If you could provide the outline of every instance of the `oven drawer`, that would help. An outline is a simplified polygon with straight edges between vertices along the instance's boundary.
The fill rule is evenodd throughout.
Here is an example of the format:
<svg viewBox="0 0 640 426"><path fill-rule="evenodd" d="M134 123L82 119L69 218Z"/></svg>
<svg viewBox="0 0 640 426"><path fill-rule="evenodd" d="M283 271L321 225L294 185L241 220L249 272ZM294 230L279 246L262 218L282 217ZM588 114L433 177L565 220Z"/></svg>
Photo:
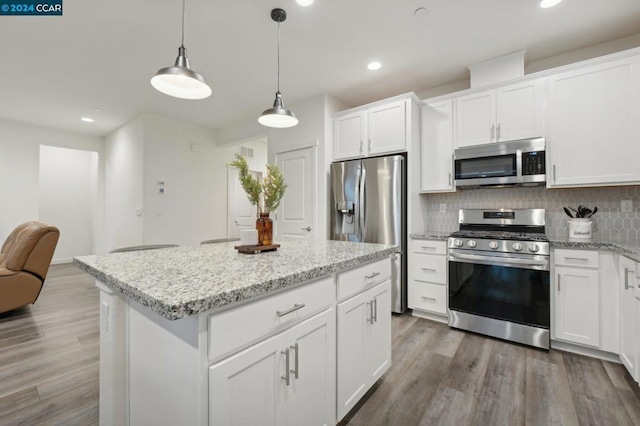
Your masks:
<svg viewBox="0 0 640 426"><path fill-rule="evenodd" d="M417 253L433 254L442 255L446 255L447 251L447 241L419 240L412 240L412 252Z"/></svg>
<svg viewBox="0 0 640 426"><path fill-rule="evenodd" d="M410 307L413 309L428 311L441 314L447 314L447 289L446 285L427 283L415 281L412 281L409 286L409 293Z"/></svg>
<svg viewBox="0 0 640 426"><path fill-rule="evenodd" d="M413 279L418 281L442 284L447 284L447 257L445 256L420 254L413 254Z"/></svg>
<svg viewBox="0 0 640 426"><path fill-rule="evenodd" d="M560 249L554 249L554 264L558 266L575 266L591 268L598 268L598 252L590 250Z"/></svg>

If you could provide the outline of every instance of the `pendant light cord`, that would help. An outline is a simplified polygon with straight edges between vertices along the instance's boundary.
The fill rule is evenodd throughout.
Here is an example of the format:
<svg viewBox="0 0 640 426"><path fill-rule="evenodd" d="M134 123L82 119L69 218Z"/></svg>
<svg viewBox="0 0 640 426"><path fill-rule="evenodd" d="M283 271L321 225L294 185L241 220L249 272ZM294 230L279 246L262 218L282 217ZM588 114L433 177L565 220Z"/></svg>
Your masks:
<svg viewBox="0 0 640 426"><path fill-rule="evenodd" d="M185 19L185 6L186 0L183 0L182 11L182 31L181 46L184 47L184 37Z"/></svg>
<svg viewBox="0 0 640 426"><path fill-rule="evenodd" d="M279 87L280 79L280 20L278 20L277 34L278 38L277 49L277 59L278 63L277 72L277 90L279 94L280 92L280 85Z"/></svg>

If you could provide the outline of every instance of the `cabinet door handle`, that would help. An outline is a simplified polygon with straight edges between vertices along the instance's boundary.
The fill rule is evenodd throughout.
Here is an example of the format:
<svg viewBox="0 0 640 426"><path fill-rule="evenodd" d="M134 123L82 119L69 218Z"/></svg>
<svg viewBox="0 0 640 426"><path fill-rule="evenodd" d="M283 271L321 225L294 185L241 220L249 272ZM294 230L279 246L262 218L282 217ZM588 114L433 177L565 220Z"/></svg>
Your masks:
<svg viewBox="0 0 640 426"><path fill-rule="evenodd" d="M290 351L288 347L286 350L280 352L285 356L285 375L280 377L285 381L285 382L288 387L290 384L290 371L289 367L290 361Z"/></svg>
<svg viewBox="0 0 640 426"><path fill-rule="evenodd" d="M452 175L450 171L448 175L449 177L449 185L452 185Z"/></svg>
<svg viewBox="0 0 640 426"><path fill-rule="evenodd" d="M553 182L556 183L556 166L554 163L552 167L553 171Z"/></svg>
<svg viewBox="0 0 640 426"><path fill-rule="evenodd" d="M421 267L422 270L425 271L429 271L436 272L436 269L432 268Z"/></svg>
<svg viewBox="0 0 640 426"><path fill-rule="evenodd" d="M425 300L437 301L437 299L433 297L421 296L422 299Z"/></svg>
<svg viewBox="0 0 640 426"><path fill-rule="evenodd" d="M371 140L369 137L368 142L368 152L372 151L371 150Z"/></svg>
<svg viewBox="0 0 640 426"><path fill-rule="evenodd" d="M291 346L290 345L290 349L295 351L294 362L294 369L290 371L290 372L294 374L294 378L297 379L299 378L299 345L296 341L295 345Z"/></svg>
<svg viewBox="0 0 640 426"><path fill-rule="evenodd" d="M560 282L560 279L561 275L559 274L558 273L557 286L559 292L561 288Z"/></svg>
<svg viewBox="0 0 640 426"><path fill-rule="evenodd" d="M501 137L501 125L500 122L497 126L496 137L496 141L498 141Z"/></svg>
<svg viewBox="0 0 640 426"><path fill-rule="evenodd" d="M284 311L278 311L276 312L279 317L281 317L291 313L305 307L305 304L303 303L301 304L294 304L294 306Z"/></svg>
<svg viewBox="0 0 640 426"><path fill-rule="evenodd" d="M629 289L628 278L628 272L629 272L628 268L625 267L624 269L625 279L625 290Z"/></svg>
<svg viewBox="0 0 640 426"><path fill-rule="evenodd" d="M375 323L374 322L373 303L373 301L365 303L369 306L369 311L370 317L366 320L371 324Z"/></svg>
<svg viewBox="0 0 640 426"><path fill-rule="evenodd" d="M377 322L377 299L374 298L373 300L374 308L374 318L373 316L374 322L378 323Z"/></svg>
<svg viewBox="0 0 640 426"><path fill-rule="evenodd" d="M301 230L305 230L309 232L310 232L312 228L310 227L312 226L307 226L305 227L301 227Z"/></svg>
<svg viewBox="0 0 640 426"><path fill-rule="evenodd" d="M366 280L367 279L371 279L381 274L379 272L375 272L369 275L365 275Z"/></svg>
<svg viewBox="0 0 640 426"><path fill-rule="evenodd" d="M364 141L360 140L360 144L359 151L361 153L363 153L363 142Z"/></svg>
<svg viewBox="0 0 640 426"><path fill-rule="evenodd" d="M492 124L490 130L490 140L493 141L495 136L495 125Z"/></svg>

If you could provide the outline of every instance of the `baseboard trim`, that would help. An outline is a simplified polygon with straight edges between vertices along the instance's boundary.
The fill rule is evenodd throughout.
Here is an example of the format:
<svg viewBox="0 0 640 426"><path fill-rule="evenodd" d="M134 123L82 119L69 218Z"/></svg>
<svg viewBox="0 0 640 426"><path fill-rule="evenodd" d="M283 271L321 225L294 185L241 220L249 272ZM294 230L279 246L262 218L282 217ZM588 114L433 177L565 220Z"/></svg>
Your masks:
<svg viewBox="0 0 640 426"><path fill-rule="evenodd" d="M412 315L418 317L438 322L448 324L448 317L447 315L437 314L429 312L416 309L412 309Z"/></svg>
<svg viewBox="0 0 640 426"><path fill-rule="evenodd" d="M608 352L593 348L586 347L566 342L551 339L551 348L557 350L568 352L600 359L620 364L621 362L618 354Z"/></svg>
<svg viewBox="0 0 640 426"><path fill-rule="evenodd" d="M73 262L73 258L63 258L61 259L56 259L51 261L51 265L69 264Z"/></svg>

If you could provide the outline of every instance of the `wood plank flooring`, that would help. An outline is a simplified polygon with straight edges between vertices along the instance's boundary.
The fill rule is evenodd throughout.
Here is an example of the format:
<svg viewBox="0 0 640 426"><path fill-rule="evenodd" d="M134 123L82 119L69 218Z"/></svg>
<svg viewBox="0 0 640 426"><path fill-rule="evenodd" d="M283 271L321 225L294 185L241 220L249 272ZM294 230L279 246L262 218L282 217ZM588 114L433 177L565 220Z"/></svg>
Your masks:
<svg viewBox="0 0 640 426"><path fill-rule="evenodd" d="M99 293L92 278L72 265L52 265L42 291L36 303L17 310L10 316L0 317L0 425L98 425L99 313Z"/></svg>
<svg viewBox="0 0 640 426"><path fill-rule="evenodd" d="M483 425L640 425L640 389L622 365L555 350L547 352L452 329L446 325L405 315L393 317L393 342L392 367L342 421L340 426L401 425Z"/></svg>
<svg viewBox="0 0 640 426"><path fill-rule="evenodd" d="M632 380L622 365L558 351L546 352L452 329L448 326L406 315L392 317L393 361L390 369L340 425L403 425L640 425L640 389ZM0 425L98 425L99 295L92 278L71 265L53 265L37 304L16 311L12 316L0 317Z"/></svg>

